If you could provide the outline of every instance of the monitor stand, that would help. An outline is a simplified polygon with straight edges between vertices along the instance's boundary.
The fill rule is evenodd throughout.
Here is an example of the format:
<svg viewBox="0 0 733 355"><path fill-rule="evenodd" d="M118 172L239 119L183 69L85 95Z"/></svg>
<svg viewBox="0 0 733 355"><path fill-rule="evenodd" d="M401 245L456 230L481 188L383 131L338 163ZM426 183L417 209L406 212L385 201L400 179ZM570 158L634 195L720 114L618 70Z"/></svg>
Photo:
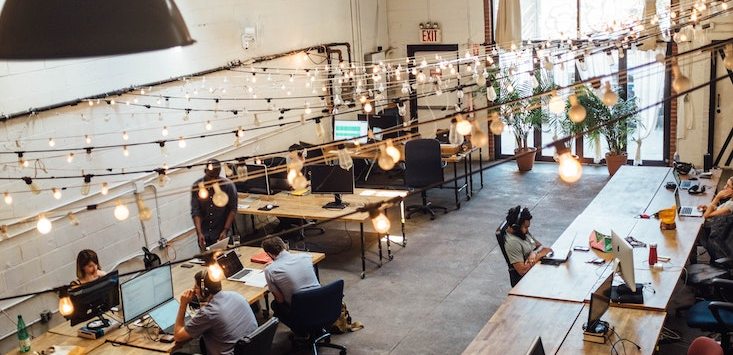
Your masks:
<svg viewBox="0 0 733 355"><path fill-rule="evenodd" d="M322 206L325 209L343 209L347 207L349 203L344 203L341 198L341 194L334 194L335 198L335 200L326 204Z"/></svg>
<svg viewBox="0 0 733 355"><path fill-rule="evenodd" d="M111 326L111 322L102 315L98 315L98 319L91 321L87 323L86 327L91 330L95 330L107 328Z"/></svg>
<svg viewBox="0 0 733 355"><path fill-rule="evenodd" d="M644 304L643 293L643 284L636 283L636 292L632 292L626 284L622 284L617 286L613 286L611 290L611 300L617 303Z"/></svg>

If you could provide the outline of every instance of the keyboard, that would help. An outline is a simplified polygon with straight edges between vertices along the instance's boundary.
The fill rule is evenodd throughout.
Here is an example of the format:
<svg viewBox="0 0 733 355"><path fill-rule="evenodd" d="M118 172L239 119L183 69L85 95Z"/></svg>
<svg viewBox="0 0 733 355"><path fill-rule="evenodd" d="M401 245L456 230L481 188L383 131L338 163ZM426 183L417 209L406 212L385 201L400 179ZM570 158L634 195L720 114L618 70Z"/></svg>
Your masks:
<svg viewBox="0 0 733 355"><path fill-rule="evenodd" d="M682 207L681 210L680 215L688 215L692 214L693 210L693 208L688 206L689 207Z"/></svg>
<svg viewBox="0 0 733 355"><path fill-rule="evenodd" d="M252 270L248 269L243 269L230 277L233 279L240 279L247 275Z"/></svg>

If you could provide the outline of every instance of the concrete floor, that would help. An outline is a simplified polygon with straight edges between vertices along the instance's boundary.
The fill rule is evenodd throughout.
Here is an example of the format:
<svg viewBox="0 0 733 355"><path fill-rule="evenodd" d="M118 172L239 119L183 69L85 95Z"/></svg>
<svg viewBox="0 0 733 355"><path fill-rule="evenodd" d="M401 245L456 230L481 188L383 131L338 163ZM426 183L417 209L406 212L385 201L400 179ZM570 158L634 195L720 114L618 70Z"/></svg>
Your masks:
<svg viewBox="0 0 733 355"><path fill-rule="evenodd" d="M510 287L505 264L494 235L494 230L505 217L507 209L518 204L530 207L534 215L531 230L544 244L551 244L603 187L609 178L605 167L584 167L584 175L578 184L572 185L563 184L557 177L557 165L537 163L533 171L522 174L516 171L516 165L511 162L484 172L485 188L477 191L469 202L464 197L461 210L454 210L431 221L426 216L416 216L407 221L408 248L395 247L395 259L379 268L367 263L368 274L365 280L359 279L360 264L357 226L348 226L351 231L347 236L344 223L332 223L327 234L308 239L311 249L328 251L327 257L320 267L321 282L327 283L337 279L345 280L345 301L353 318L365 324L365 328L357 332L334 336L333 342L347 347L349 354L460 354L488 320L505 298ZM435 189L429 192L429 199L435 204L454 208L452 191ZM286 327L281 326L275 339L274 354L286 353L290 348ZM370 237L371 258L376 259L376 237ZM338 353L327 349L323 353Z"/></svg>

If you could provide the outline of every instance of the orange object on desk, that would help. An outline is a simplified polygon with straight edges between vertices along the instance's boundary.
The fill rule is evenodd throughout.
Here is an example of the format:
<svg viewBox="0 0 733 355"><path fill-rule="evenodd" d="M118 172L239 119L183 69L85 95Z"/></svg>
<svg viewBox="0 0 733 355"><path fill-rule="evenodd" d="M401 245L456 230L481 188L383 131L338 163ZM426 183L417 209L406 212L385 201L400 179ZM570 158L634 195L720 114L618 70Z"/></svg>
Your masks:
<svg viewBox="0 0 733 355"><path fill-rule="evenodd" d="M264 251L261 252L256 254L252 256L250 261L254 263L265 264L269 263L273 261L268 254Z"/></svg>

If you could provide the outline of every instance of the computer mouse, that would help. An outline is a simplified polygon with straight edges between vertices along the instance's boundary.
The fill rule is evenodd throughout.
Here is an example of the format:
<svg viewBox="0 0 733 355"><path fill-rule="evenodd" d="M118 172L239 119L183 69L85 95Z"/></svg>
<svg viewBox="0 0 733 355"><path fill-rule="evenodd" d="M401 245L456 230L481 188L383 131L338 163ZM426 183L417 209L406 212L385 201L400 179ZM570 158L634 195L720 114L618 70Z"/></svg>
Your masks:
<svg viewBox="0 0 733 355"><path fill-rule="evenodd" d="M272 204L268 204L267 203L266 208L269 210L274 208L274 205Z"/></svg>

